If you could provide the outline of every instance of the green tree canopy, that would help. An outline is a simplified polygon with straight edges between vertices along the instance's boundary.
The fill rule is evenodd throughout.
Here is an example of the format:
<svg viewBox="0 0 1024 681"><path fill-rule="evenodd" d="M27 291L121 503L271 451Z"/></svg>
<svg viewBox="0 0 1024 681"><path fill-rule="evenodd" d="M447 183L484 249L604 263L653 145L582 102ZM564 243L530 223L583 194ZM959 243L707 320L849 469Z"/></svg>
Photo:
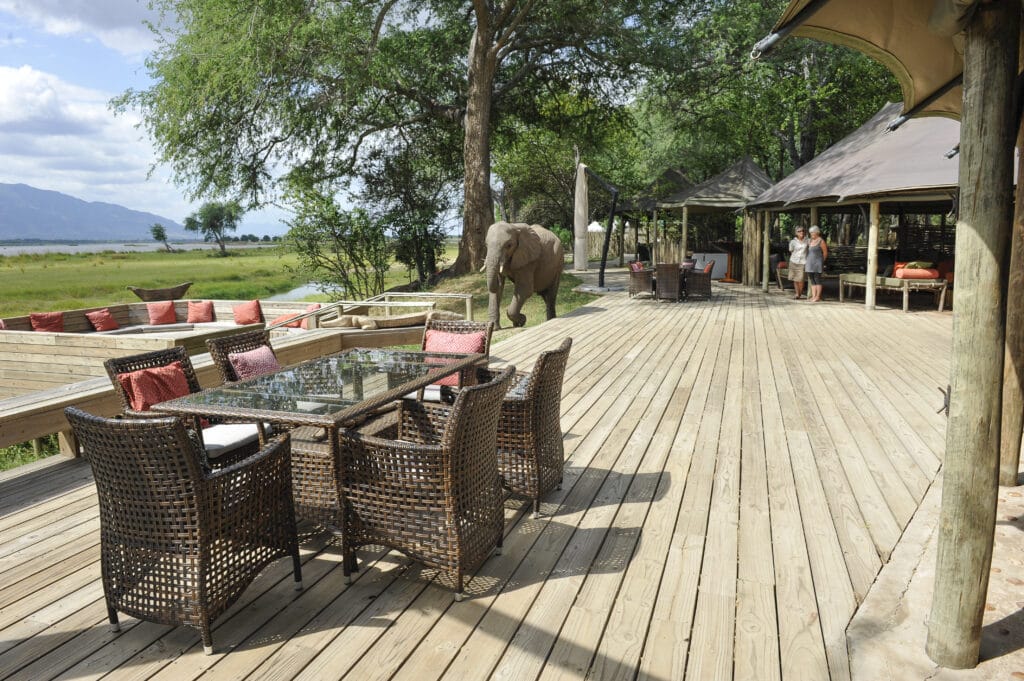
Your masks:
<svg viewBox="0 0 1024 681"><path fill-rule="evenodd" d="M198 211L185 218L184 225L185 229L192 232L201 233L206 241L214 241L219 245L221 255L227 255L225 243L228 233L236 231L238 226L245 211L237 201L229 201L225 202L208 202L202 205Z"/></svg>

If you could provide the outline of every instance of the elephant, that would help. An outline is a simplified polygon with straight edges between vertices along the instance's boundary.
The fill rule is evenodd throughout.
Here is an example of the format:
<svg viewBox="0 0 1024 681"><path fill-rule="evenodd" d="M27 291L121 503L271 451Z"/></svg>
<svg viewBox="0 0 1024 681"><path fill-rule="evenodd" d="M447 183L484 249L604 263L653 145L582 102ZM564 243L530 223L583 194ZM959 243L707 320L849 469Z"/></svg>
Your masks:
<svg viewBox="0 0 1024 681"><path fill-rule="evenodd" d="M523 327L527 318L521 312L523 304L535 291L545 299L547 320L556 317L555 305L564 262L564 251L560 240L553 232L540 226L521 223L496 222L489 227L486 238L487 249L484 267L487 277L489 296L489 318L496 328L500 328L499 309L506 277L514 283L514 293L506 314L515 327Z"/></svg>

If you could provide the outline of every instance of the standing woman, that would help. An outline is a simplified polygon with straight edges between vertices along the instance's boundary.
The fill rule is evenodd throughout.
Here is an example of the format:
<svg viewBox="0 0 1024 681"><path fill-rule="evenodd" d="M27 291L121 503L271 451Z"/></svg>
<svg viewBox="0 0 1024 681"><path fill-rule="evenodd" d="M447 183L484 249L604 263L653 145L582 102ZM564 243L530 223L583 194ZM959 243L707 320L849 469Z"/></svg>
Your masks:
<svg viewBox="0 0 1024 681"><path fill-rule="evenodd" d="M805 265L805 271L810 282L810 295L809 302L817 302L821 300L822 288L821 278L823 270L823 265L828 256L828 249L825 241L821 237L819 227L815 225L810 227L810 238Z"/></svg>
<svg viewBox="0 0 1024 681"><path fill-rule="evenodd" d="M802 295L804 287L804 279L805 265L807 258L809 242L805 237L805 232L803 226L798 226L796 230L796 237L789 242L790 259L787 268L788 278L793 282L795 292L794 299L799 299Z"/></svg>

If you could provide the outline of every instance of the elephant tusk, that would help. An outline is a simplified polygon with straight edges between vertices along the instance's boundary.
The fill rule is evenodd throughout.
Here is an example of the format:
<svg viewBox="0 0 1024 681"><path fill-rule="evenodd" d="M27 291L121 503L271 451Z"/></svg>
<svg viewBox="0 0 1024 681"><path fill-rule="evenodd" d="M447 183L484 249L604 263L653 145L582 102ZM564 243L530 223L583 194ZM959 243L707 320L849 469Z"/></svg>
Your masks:
<svg viewBox="0 0 1024 681"><path fill-rule="evenodd" d="M486 269L486 264L482 266L479 271L481 273L485 273Z"/></svg>

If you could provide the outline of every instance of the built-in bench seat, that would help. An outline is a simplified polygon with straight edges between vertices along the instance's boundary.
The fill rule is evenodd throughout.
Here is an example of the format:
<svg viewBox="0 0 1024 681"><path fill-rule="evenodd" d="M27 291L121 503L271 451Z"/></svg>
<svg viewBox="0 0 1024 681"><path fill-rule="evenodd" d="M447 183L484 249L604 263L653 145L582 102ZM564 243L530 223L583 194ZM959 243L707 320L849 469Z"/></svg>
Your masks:
<svg viewBox="0 0 1024 681"><path fill-rule="evenodd" d="M903 292L903 312L909 312L909 296L912 291L928 291L934 295L938 311L943 311L948 283L945 279L908 279L878 276L875 280L875 290L894 291ZM839 298L841 303L853 288L867 288L868 282L866 274L856 273L845 273L839 275Z"/></svg>

